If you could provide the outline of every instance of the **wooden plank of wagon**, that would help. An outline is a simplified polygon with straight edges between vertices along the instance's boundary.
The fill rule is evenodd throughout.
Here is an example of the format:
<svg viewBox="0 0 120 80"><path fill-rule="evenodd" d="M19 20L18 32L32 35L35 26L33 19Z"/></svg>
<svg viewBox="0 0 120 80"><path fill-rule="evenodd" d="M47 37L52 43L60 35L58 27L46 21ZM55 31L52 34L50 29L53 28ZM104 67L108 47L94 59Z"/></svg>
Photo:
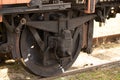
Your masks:
<svg viewBox="0 0 120 80"><path fill-rule="evenodd" d="M0 8L2 8L2 5L11 4L20 4L24 3L28 3L32 0L0 0ZM0 15L0 22L2 22L2 15Z"/></svg>
<svg viewBox="0 0 120 80"><path fill-rule="evenodd" d="M32 0L0 0L0 5L11 4L19 4L24 3L28 3Z"/></svg>

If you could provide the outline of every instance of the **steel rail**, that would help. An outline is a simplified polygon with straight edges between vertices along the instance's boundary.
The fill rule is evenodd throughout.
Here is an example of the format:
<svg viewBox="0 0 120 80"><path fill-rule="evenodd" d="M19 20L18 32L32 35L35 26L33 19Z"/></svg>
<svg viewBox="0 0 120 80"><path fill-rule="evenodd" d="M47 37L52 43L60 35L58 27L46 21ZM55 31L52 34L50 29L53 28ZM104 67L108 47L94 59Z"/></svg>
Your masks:
<svg viewBox="0 0 120 80"><path fill-rule="evenodd" d="M60 75L46 78L41 78L38 80L52 80L58 78L72 75L79 74L85 72L92 71L100 69L102 69L107 68L105 69L110 68L112 68L118 66L120 66L120 60L118 61L114 61L102 64L89 67L81 68L70 70L69 70L64 73Z"/></svg>

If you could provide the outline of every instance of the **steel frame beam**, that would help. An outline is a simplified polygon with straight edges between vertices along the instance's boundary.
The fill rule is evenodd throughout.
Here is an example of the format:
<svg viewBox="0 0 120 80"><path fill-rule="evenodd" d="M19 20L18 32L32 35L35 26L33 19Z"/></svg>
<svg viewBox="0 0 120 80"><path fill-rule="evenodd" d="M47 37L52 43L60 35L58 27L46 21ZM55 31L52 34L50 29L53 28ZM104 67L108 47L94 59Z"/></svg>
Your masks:
<svg viewBox="0 0 120 80"><path fill-rule="evenodd" d="M16 13L14 14L19 13L31 13L42 12L52 10L65 10L67 8L71 8L71 3L61 3L57 4L49 4L43 5L40 7L39 8L35 7L26 7L28 6L24 7L26 6L22 7L18 7L4 8L0 9L0 14L2 14L0 15L5 14L3 15L12 14Z"/></svg>
<svg viewBox="0 0 120 80"><path fill-rule="evenodd" d="M72 30L78 27L86 22L88 22L90 20L95 18L97 16L95 15L87 15L89 16L85 16L72 19L65 19L67 20L63 19L65 20L51 21L29 21L25 24L27 25L38 29L47 31L57 33L61 32L63 30L67 30L65 29Z"/></svg>

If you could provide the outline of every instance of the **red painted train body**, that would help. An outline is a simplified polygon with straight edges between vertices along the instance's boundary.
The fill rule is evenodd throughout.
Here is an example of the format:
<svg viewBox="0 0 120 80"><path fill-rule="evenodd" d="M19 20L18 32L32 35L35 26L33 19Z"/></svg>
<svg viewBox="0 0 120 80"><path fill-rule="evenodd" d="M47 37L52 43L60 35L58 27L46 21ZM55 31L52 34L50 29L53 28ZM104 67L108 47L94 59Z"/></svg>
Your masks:
<svg viewBox="0 0 120 80"><path fill-rule="evenodd" d="M0 0L0 4L2 5L9 4L18 4L25 3L29 3L31 1L29 0Z"/></svg>

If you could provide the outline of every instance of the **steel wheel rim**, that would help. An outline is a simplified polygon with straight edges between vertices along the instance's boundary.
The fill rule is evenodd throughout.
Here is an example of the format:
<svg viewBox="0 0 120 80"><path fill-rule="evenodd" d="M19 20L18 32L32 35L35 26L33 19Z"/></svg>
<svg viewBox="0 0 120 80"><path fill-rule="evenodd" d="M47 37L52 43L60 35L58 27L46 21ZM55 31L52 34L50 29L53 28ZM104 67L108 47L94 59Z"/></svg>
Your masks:
<svg viewBox="0 0 120 80"><path fill-rule="evenodd" d="M29 28L25 28L22 33L21 35L20 44L20 48L21 52L22 60L23 65L27 68L28 71L33 73L33 74L47 77L50 76L57 75L64 72L64 70L67 70L73 63L76 59L79 54L79 52L81 48L81 39L80 39L81 37L79 33L77 40L78 39L77 43L75 44L79 44L75 47L77 47L75 51L74 50L73 59L72 61L65 62L67 63L65 65L61 67L61 65L57 63L56 63L51 66L50 65L46 67L41 65L42 64L36 63L37 62L35 61L39 62L39 60L37 61L35 58L39 56L41 55L39 53L39 55L35 52L36 51L35 49L39 50L36 48L38 47L34 48L34 50L33 52L29 49L33 49L33 46L34 47L36 46L31 43L34 42L34 38L31 36L27 36L30 35L31 35L29 30L27 29ZM32 53L30 53L31 51ZM34 56L33 54L34 52ZM35 55L36 53L37 55Z"/></svg>

